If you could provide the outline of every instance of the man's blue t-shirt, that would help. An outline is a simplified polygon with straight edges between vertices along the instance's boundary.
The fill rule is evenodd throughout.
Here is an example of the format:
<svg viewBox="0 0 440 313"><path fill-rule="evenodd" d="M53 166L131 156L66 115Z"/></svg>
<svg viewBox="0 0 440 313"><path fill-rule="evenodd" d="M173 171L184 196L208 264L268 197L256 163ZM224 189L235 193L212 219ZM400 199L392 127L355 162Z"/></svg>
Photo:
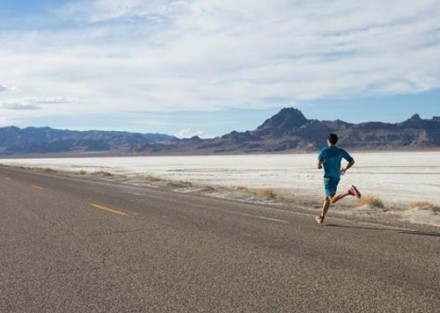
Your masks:
<svg viewBox="0 0 440 313"><path fill-rule="evenodd" d="M323 164L324 170L324 177L340 178L341 160L344 159L350 163L353 159L345 150L335 146L329 146L322 149L319 154L318 159Z"/></svg>

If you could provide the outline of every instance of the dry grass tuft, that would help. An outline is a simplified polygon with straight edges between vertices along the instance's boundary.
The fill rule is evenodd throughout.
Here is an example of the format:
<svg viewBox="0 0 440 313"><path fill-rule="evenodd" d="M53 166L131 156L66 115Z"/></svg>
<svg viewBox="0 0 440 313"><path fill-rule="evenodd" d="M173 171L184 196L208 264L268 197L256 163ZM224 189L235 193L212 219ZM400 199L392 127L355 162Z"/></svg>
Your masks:
<svg viewBox="0 0 440 313"><path fill-rule="evenodd" d="M152 175L147 175L144 177L147 181L148 180L152 182L156 182L161 180L157 177Z"/></svg>
<svg viewBox="0 0 440 313"><path fill-rule="evenodd" d="M81 175L86 175L87 173L87 171L85 170L80 170L79 173Z"/></svg>
<svg viewBox="0 0 440 313"><path fill-rule="evenodd" d="M420 208L433 207L435 205L429 202L419 201L418 202L414 202L409 204L408 207L408 209Z"/></svg>
<svg viewBox="0 0 440 313"><path fill-rule="evenodd" d="M214 187L210 186L204 186L202 190L204 192L214 192L216 189Z"/></svg>
<svg viewBox="0 0 440 313"><path fill-rule="evenodd" d="M167 185L172 188L187 188L192 187L192 183L185 181L172 181L167 184Z"/></svg>
<svg viewBox="0 0 440 313"><path fill-rule="evenodd" d="M257 196L258 197L268 199L274 199L278 198L278 196L274 190L269 188L265 189L252 189L247 187L241 186L235 186L234 189L241 192L246 193Z"/></svg>
<svg viewBox="0 0 440 313"><path fill-rule="evenodd" d="M110 173L105 171L98 171L92 174L94 175L109 176L114 176Z"/></svg>
<svg viewBox="0 0 440 313"><path fill-rule="evenodd" d="M57 171L51 168L44 168L44 170L43 168L44 172L52 173L56 173Z"/></svg>
<svg viewBox="0 0 440 313"><path fill-rule="evenodd" d="M368 205L370 205L379 208L383 208L385 207L383 201L380 199L376 197L370 196L365 196L367 197L362 197L362 198L357 200L359 206Z"/></svg>
<svg viewBox="0 0 440 313"><path fill-rule="evenodd" d="M240 186L236 186L235 189L242 192L248 193L252 193L252 192L248 187Z"/></svg>
<svg viewBox="0 0 440 313"><path fill-rule="evenodd" d="M273 189L260 189L256 191L256 194L260 197L268 199L276 199L278 196Z"/></svg>

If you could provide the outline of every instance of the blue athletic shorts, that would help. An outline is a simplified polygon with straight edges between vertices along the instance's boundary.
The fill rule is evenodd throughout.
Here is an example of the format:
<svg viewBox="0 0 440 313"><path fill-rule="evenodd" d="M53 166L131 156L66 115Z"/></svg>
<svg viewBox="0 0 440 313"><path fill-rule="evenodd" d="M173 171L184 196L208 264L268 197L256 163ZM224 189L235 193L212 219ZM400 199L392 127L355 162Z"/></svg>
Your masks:
<svg viewBox="0 0 440 313"><path fill-rule="evenodd" d="M340 180L339 178L329 177L324 177L324 187L326 196L330 196L330 197L336 194L338 185Z"/></svg>

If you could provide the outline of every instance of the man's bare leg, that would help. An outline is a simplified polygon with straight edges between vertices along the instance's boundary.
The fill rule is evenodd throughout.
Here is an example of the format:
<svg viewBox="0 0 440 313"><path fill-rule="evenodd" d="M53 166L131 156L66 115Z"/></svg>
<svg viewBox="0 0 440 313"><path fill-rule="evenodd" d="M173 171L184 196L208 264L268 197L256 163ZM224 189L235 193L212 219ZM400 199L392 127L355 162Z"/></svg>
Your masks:
<svg viewBox="0 0 440 313"><path fill-rule="evenodd" d="M335 203L340 200L344 198L349 195L350 195L350 192L348 191L344 191L346 192L340 192L335 195L331 198L331 202L334 203Z"/></svg>
<svg viewBox="0 0 440 313"><path fill-rule="evenodd" d="M324 201L321 215L314 217L317 222L322 224L331 204L331 203L335 203L344 198L350 195L352 196L356 196L357 198L361 198L361 194L360 193L356 187L352 185L350 189L349 190L344 192L340 192L335 195L331 196L333 197L327 196L325 197Z"/></svg>
<svg viewBox="0 0 440 313"><path fill-rule="evenodd" d="M344 191L346 192L340 192L335 195L331 196L333 197L326 196L324 200L321 217L321 224L324 220L325 216L327 213L331 204L331 203L335 203L344 198L347 196L352 195L349 191Z"/></svg>
<svg viewBox="0 0 440 313"><path fill-rule="evenodd" d="M324 219L326 214L329 209L331 202L331 197L327 196L326 196L324 200L322 211L321 218L322 216L322 223Z"/></svg>

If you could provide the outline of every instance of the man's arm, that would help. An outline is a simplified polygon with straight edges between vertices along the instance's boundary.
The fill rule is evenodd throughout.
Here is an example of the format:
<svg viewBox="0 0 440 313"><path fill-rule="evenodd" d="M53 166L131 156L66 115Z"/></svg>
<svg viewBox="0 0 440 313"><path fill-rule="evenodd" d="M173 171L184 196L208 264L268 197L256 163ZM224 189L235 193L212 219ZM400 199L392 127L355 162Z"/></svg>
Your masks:
<svg viewBox="0 0 440 313"><path fill-rule="evenodd" d="M341 175L344 175L346 171L352 167L355 163L354 159L352 159L345 167L341 169Z"/></svg>
<svg viewBox="0 0 440 313"><path fill-rule="evenodd" d="M324 152L325 149L322 149L319 154L318 157L318 163L317 165L318 169L322 169L323 165L324 155L323 156Z"/></svg>

